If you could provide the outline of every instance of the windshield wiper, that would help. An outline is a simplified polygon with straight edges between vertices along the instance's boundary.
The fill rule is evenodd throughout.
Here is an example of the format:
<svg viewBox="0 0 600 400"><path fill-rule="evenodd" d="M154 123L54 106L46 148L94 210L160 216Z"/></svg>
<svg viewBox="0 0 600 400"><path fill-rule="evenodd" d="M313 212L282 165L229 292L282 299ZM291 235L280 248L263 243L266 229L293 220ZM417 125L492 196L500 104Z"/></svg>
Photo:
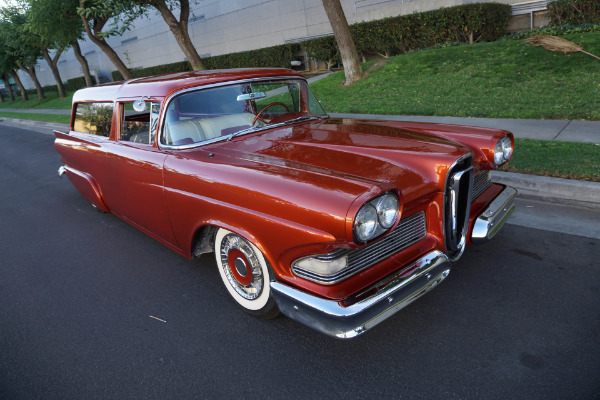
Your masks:
<svg viewBox="0 0 600 400"><path fill-rule="evenodd" d="M233 133L228 136L227 141L231 141L234 137L248 133L259 130L264 127L263 126L259 127L255 127L253 126L248 128L247 128Z"/></svg>
<svg viewBox="0 0 600 400"><path fill-rule="evenodd" d="M235 137L248 133L265 129L278 127L288 125L294 123L303 121L318 120L327 118L329 116L323 116L311 115L309 116L303 116L292 119L282 122L275 124L268 124L257 127L253 126L233 133L228 136L227 141L231 141Z"/></svg>

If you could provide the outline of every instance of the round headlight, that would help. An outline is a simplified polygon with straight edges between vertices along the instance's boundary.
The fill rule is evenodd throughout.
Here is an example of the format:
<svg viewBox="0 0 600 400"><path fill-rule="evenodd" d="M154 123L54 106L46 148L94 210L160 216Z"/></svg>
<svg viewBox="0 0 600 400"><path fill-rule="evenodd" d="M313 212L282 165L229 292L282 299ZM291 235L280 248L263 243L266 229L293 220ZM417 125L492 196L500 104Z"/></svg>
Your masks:
<svg viewBox="0 0 600 400"><path fill-rule="evenodd" d="M502 144L503 154L504 160L505 162L509 160L512 154L513 148L512 149L512 144L510 139L507 135L501 140Z"/></svg>
<svg viewBox="0 0 600 400"><path fill-rule="evenodd" d="M504 163L509 160L512 154L512 144L509 136L505 136L498 141L495 146L494 153L494 164L498 166Z"/></svg>
<svg viewBox="0 0 600 400"><path fill-rule="evenodd" d="M396 221L398 214L399 202L397 197L393 193L388 193L378 199L376 207L379 223L382 228L387 229L391 228Z"/></svg>
<svg viewBox="0 0 600 400"><path fill-rule="evenodd" d="M501 140L496 143L496 145L494 151L494 164L497 166L503 163L504 161L504 156L502 142Z"/></svg>
<svg viewBox="0 0 600 400"><path fill-rule="evenodd" d="M375 234L378 222L378 214L376 208L370 204L365 204L359 211L356 217L354 224L354 231L357 238L361 241L365 242L371 239Z"/></svg>

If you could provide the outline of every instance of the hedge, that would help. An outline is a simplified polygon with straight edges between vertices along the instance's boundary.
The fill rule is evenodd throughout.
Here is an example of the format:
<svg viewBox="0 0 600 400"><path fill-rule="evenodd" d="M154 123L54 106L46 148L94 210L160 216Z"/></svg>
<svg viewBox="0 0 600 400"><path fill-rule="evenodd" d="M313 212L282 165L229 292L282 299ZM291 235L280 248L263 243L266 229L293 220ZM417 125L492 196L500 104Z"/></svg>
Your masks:
<svg viewBox="0 0 600 400"><path fill-rule="evenodd" d="M379 54L385 57L434 46L441 43L450 42L471 43L481 41L495 41L504 36L510 15L510 6L506 4L494 3L475 3L400 16L353 24L351 30L359 52L363 54Z"/></svg>
<svg viewBox="0 0 600 400"><path fill-rule="evenodd" d="M241 68L264 67L290 67L290 62L296 59L296 54L300 49L299 44L284 44L260 49L203 58L202 60L206 69L220 69ZM132 69L130 71L134 78L168 73L183 72L192 70L190 63L187 61L175 62L177 63L165 64L146 68ZM113 71L112 76L115 81L123 80L122 74L118 71Z"/></svg>
<svg viewBox="0 0 600 400"><path fill-rule="evenodd" d="M84 76L70 79L63 83L66 92L74 92L79 89L86 87L85 79ZM43 85L42 89L44 93L55 92L59 92L56 84L44 86ZM31 95L37 95L37 88L27 89L26 92ZM95 78L96 77L92 76L92 81L95 86L96 83Z"/></svg>
<svg viewBox="0 0 600 400"><path fill-rule="evenodd" d="M600 32L600 23L596 24L586 24L574 26L572 25L548 26L525 31L515 32L504 37L503 40L519 40L531 37L537 35L552 35L559 36L568 34L572 34L590 32Z"/></svg>
<svg viewBox="0 0 600 400"><path fill-rule="evenodd" d="M510 14L510 5L497 3L475 3L412 14L353 24L350 28L358 50L363 56L369 54L379 54L386 57L450 42L471 43L479 41L493 41L504 37ZM254 50L210 57L202 59L206 69L220 69L254 67L290 67L290 61L295 60L297 52L304 49L311 58L326 61L329 67L342 61L333 35L291 44L287 44ZM133 77L139 77L191 70L191 65L186 61L181 62L131 70ZM123 80L122 74L115 70L111 75L115 81Z"/></svg>
<svg viewBox="0 0 600 400"><path fill-rule="evenodd" d="M600 0L556 0L548 4L548 16L552 25L561 25L566 24L573 25L596 24L600 23Z"/></svg>
<svg viewBox="0 0 600 400"><path fill-rule="evenodd" d="M87 86L85 80L86 79L83 76L79 77L70 79L65 82L64 83L65 90L68 92L73 92ZM94 76L91 76L92 81L93 85L96 85L96 81ZM56 90L56 85L55 88Z"/></svg>
<svg viewBox="0 0 600 400"><path fill-rule="evenodd" d="M134 78L164 74L169 73L183 72L192 70L191 64L187 61L174 62L176 63L164 64L145 68L131 69L130 72ZM112 77L114 81L122 81L124 76L118 71L112 71Z"/></svg>

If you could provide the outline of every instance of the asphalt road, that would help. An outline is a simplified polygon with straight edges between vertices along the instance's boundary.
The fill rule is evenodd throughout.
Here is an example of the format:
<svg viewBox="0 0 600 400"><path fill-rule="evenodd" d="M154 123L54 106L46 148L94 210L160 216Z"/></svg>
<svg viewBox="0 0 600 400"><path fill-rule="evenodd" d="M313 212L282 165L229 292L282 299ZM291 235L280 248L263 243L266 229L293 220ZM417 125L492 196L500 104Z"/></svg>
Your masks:
<svg viewBox="0 0 600 400"><path fill-rule="evenodd" d="M67 179L59 180L55 174L60 163L50 136L5 126L0 129L0 399L139 399L236 398L344 399L367 398L445 399L588 399L600 397L600 270L598 264L600 240L510 224L491 243L469 249L442 285L369 333L350 342L330 339L284 317L265 322L246 315L232 303L221 284L211 255L190 262L111 214L99 214L81 197Z"/></svg>

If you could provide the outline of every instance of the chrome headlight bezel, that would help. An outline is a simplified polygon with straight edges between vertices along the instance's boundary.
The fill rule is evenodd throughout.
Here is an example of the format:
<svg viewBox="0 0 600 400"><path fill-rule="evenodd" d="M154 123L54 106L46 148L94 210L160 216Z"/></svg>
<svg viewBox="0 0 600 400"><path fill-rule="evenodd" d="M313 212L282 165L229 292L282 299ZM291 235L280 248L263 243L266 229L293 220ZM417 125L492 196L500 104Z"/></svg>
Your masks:
<svg viewBox="0 0 600 400"><path fill-rule="evenodd" d="M357 243L366 243L382 235L394 226L398 219L400 206L399 200L397 195L390 191L372 199L364 204L357 213L353 225L353 234L354 238Z"/></svg>
<svg viewBox="0 0 600 400"><path fill-rule="evenodd" d="M496 144L494 150L493 161L496 166L499 166L505 163L511 158L513 150L513 145L510 136L506 135L499 139Z"/></svg>
<svg viewBox="0 0 600 400"><path fill-rule="evenodd" d="M292 263L292 271L299 276L309 280L325 284L332 284L337 282L342 279L344 275L344 271L348 266L348 250L344 249L340 249L331 253L316 255L300 258Z"/></svg>

